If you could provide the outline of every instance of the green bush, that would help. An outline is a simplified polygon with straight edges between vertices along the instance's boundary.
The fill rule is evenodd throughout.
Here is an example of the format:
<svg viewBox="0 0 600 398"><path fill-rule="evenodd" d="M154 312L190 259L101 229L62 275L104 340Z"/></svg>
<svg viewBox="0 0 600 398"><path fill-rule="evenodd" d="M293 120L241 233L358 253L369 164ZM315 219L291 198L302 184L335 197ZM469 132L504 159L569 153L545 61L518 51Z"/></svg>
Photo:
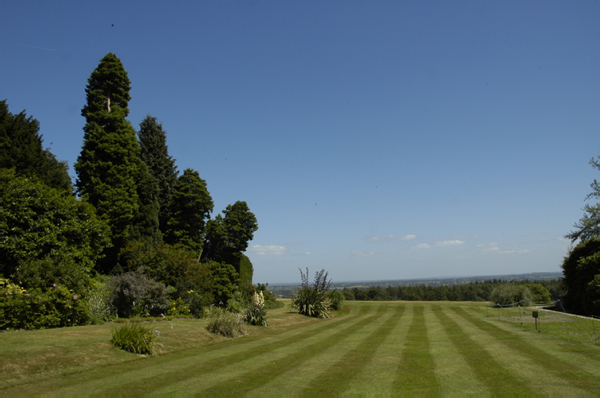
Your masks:
<svg viewBox="0 0 600 398"><path fill-rule="evenodd" d="M326 318L330 318L331 303L328 294L328 290L332 282L327 280L328 274L324 269L316 273L313 286L310 286L308 280L308 267L305 275L300 268L302 284L296 291L291 294L291 308L297 310L301 314L313 317Z"/></svg>
<svg viewBox="0 0 600 398"><path fill-rule="evenodd" d="M342 304L345 298L344 294L341 294L343 293L336 291L334 291L329 293L329 298L331 307L333 310L337 310L341 309Z"/></svg>
<svg viewBox="0 0 600 398"><path fill-rule="evenodd" d="M45 291L38 289L24 290L12 285L8 284L0 289L0 313L3 313L0 328L5 329L37 329L81 325L89 322L87 311L87 303L78 295L59 285L54 285Z"/></svg>
<svg viewBox="0 0 600 398"><path fill-rule="evenodd" d="M530 291L525 285L503 284L495 288L492 292L490 300L494 303L504 306L521 302L526 305L530 303L534 303L534 298Z"/></svg>
<svg viewBox="0 0 600 398"><path fill-rule="evenodd" d="M0 173L0 193L2 200L2 215L0 222L2 233L2 243L0 247L0 273L5 277L20 281L26 289L36 288L45 289L49 283L55 283L82 293L88 286L91 280L90 273L104 249L110 243L108 226L96 216L93 206L61 190L51 189L35 178L17 177L14 170L2 169Z"/></svg>
<svg viewBox="0 0 600 398"><path fill-rule="evenodd" d="M109 301L116 310L118 316L128 318L136 316L158 316L165 313L169 308L170 304L168 299L165 285L154 281L142 273L142 268L139 272L129 272L113 276L108 286L110 293Z"/></svg>
<svg viewBox="0 0 600 398"><path fill-rule="evenodd" d="M187 303L180 297L175 300L171 302L171 305L167 312L167 314L172 316L185 315L191 315L191 311Z"/></svg>
<svg viewBox="0 0 600 398"><path fill-rule="evenodd" d="M97 324L107 322L113 319L116 315L116 310L109 302L110 293L106 286L106 284L96 279L87 296L88 302L88 314L92 322Z"/></svg>
<svg viewBox="0 0 600 398"><path fill-rule="evenodd" d="M153 355L155 351L154 343L155 335L151 327L138 322L131 323L126 323L113 329L111 343L116 347L132 353Z"/></svg>
<svg viewBox="0 0 600 398"><path fill-rule="evenodd" d="M537 304L541 304L550 303L552 299L551 295L547 288L546 288L540 284L524 284L524 286L529 289L532 295L532 302Z"/></svg>
<svg viewBox="0 0 600 398"><path fill-rule="evenodd" d="M209 315L207 330L212 333L221 335L225 337L234 338L247 334L244 327L244 316L240 314L235 314L222 307L212 306Z"/></svg>

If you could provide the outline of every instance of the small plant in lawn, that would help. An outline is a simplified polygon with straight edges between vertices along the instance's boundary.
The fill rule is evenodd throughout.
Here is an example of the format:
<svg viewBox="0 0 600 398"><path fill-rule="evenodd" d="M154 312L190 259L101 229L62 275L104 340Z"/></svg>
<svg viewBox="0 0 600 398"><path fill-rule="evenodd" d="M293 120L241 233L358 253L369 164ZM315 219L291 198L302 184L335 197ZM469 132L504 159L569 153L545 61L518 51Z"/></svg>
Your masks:
<svg viewBox="0 0 600 398"><path fill-rule="evenodd" d="M315 274L314 283L311 287L308 281L308 267L305 274L300 268L302 284L296 291L291 294L291 308L297 310L301 314L313 317L326 318L330 318L331 303L329 298L328 291L332 282L327 280L328 274L324 269Z"/></svg>
<svg viewBox="0 0 600 398"><path fill-rule="evenodd" d="M241 314L235 314L222 307L212 306L210 312L208 322L207 330L212 333L221 335L225 337L234 338L247 334L244 325L244 316Z"/></svg>
<svg viewBox="0 0 600 398"><path fill-rule="evenodd" d="M139 322L135 322L131 323L126 323L112 330L112 344L116 347L132 353L153 355L155 351L154 344L155 335L153 329L149 326L144 325Z"/></svg>

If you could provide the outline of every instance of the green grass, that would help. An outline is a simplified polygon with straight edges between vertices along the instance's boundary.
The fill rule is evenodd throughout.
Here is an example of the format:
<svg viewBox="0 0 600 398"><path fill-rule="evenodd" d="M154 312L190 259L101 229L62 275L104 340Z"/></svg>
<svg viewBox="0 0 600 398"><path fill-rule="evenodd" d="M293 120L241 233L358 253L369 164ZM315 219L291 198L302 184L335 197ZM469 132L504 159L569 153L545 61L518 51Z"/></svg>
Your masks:
<svg viewBox="0 0 600 398"><path fill-rule="evenodd" d="M600 389L600 321L593 325L591 321L558 314L541 316L541 332L536 331L531 315L514 310L490 309L481 303L425 302L346 302L342 311L335 312L332 319L309 318L289 312L287 307L269 311L270 327L248 327L249 336L229 339L211 334L206 330L207 320L178 320L148 323L161 334L156 340L164 346L152 357L128 353L110 346L112 324L36 331L0 333L0 367L0 395L53 394L192 393L207 395L319 394L478 394L597 394Z"/></svg>

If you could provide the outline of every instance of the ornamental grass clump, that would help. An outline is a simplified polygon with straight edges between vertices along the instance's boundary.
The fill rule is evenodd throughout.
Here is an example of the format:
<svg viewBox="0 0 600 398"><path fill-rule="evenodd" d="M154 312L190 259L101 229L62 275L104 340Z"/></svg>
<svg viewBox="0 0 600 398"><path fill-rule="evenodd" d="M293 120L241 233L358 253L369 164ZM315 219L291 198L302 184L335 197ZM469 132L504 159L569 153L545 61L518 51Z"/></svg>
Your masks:
<svg viewBox="0 0 600 398"><path fill-rule="evenodd" d="M234 338L245 335L247 334L244 325L244 315L233 313L222 307L212 306L210 312L208 322L207 330L212 333L221 335L230 338Z"/></svg>
<svg viewBox="0 0 600 398"><path fill-rule="evenodd" d="M311 287L308 281L308 267L305 274L300 268L302 284L296 291L291 294L291 308L296 310L301 314L313 317L324 318L330 318L331 303L328 292L332 282L327 280L328 274L324 269L315 274L314 283Z"/></svg>
<svg viewBox="0 0 600 398"><path fill-rule="evenodd" d="M149 326L144 325L138 322L124 324L112 330L112 344L116 347L132 353L153 355L155 351L154 342L155 337L153 329Z"/></svg>

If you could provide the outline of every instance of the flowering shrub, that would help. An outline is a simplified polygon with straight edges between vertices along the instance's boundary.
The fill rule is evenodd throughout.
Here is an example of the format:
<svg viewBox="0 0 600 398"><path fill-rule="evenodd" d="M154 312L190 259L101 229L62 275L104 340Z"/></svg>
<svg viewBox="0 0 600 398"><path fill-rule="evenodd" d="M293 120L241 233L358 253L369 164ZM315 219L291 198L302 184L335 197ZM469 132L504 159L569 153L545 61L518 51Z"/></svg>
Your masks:
<svg viewBox="0 0 600 398"><path fill-rule="evenodd" d="M1 303L0 308L3 313L1 329L36 329L79 325L88 323L87 305L79 296L68 289L55 284L45 292L40 289L25 290L9 284L0 288Z"/></svg>
<svg viewBox="0 0 600 398"><path fill-rule="evenodd" d="M168 311L167 310L167 315L175 316L180 315L190 315L191 312L189 307L187 303L180 297L179 298L171 302L171 305Z"/></svg>
<svg viewBox="0 0 600 398"><path fill-rule="evenodd" d="M264 297L262 291L258 293L255 292L252 297L252 302L246 306L244 313L244 320L247 324L259 326L268 326L267 313L265 306L265 302Z"/></svg>
<svg viewBox="0 0 600 398"><path fill-rule="evenodd" d="M234 338L247 334L244 325L244 316L240 314L235 314L222 307L212 306L209 315L207 330L208 330L212 333L221 335L225 337Z"/></svg>
<svg viewBox="0 0 600 398"><path fill-rule="evenodd" d="M111 343L116 347L132 353L152 355L155 351L154 342L155 337L153 329L149 326L137 322L126 323L112 330L112 338Z"/></svg>

